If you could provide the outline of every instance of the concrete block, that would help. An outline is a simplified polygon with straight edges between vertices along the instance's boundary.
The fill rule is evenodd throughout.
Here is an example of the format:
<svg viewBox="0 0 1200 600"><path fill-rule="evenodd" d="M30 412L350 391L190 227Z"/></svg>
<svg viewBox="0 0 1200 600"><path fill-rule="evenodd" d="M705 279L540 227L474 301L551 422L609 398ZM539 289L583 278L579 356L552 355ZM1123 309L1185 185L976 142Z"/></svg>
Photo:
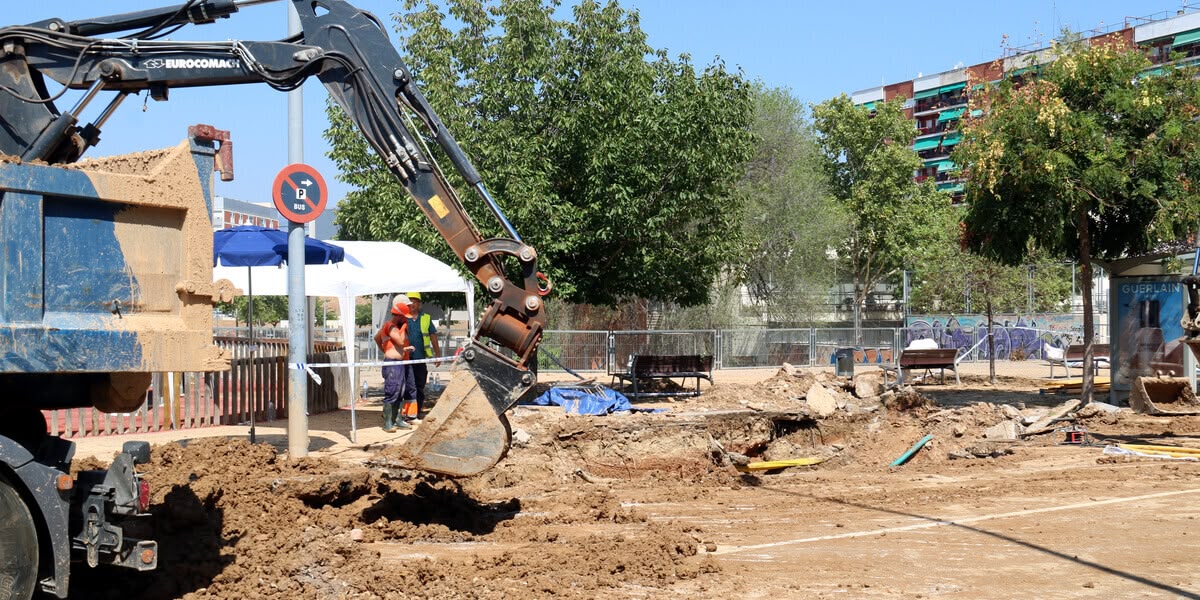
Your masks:
<svg viewBox="0 0 1200 600"><path fill-rule="evenodd" d="M827 417L833 414L837 409L837 399L833 393L817 382L809 388L806 397L806 401L810 409L817 415L821 417Z"/></svg>

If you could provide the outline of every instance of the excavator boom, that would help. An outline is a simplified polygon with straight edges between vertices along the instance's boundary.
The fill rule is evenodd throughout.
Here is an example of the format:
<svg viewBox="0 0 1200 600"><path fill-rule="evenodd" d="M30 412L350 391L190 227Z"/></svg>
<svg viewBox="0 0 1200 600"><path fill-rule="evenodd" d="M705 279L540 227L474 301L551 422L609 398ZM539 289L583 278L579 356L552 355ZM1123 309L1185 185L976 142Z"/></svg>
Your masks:
<svg viewBox="0 0 1200 600"><path fill-rule="evenodd" d="M459 476L472 475L493 466L509 448L510 434L505 413L536 380L530 367L546 321L542 301L551 285L537 270L538 253L522 241L484 185L476 169L427 101L377 18L342 0L290 0L299 17L303 33L281 41L184 42L159 39L164 31L189 23L207 23L233 15L247 0L192 0L181 5L76 21L50 19L33 24L0 29L0 132L0 153L53 163L71 163L99 141L100 128L128 94L146 91L156 100L167 100L171 88L263 83L285 92L316 76L441 235L493 298L473 339L456 362L451 382L432 413L404 445L405 461L412 468ZM435 142L462 178L487 205L506 236L484 239L423 143ZM47 79L70 89L86 90L81 100L69 110L59 110L47 88ZM79 120L89 104L106 93L112 97L96 119L83 126ZM505 265L514 265L522 280L510 282ZM136 30L119 38L92 37Z"/></svg>

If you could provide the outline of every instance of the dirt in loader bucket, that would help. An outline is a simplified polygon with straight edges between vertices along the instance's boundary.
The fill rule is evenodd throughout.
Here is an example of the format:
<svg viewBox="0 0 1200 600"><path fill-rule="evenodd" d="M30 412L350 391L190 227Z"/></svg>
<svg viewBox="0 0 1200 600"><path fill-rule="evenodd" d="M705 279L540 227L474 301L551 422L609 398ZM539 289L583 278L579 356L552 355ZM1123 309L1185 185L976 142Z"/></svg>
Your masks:
<svg viewBox="0 0 1200 600"><path fill-rule="evenodd" d="M1129 399L1130 406L1138 413L1157 415L1200 415L1200 405L1188 378L1164 377L1139 377L1134 380Z"/></svg>

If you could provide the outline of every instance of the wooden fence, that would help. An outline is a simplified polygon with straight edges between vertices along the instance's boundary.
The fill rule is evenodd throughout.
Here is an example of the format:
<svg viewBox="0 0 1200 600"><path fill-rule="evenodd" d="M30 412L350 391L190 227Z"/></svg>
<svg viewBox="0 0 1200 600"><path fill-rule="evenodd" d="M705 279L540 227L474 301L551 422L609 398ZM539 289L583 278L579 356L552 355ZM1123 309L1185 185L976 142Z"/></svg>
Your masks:
<svg viewBox="0 0 1200 600"><path fill-rule="evenodd" d="M89 407L44 411L50 433L64 437L77 437L176 430L221 425L249 424L252 410L258 422L287 418L289 377L287 340L260 338L253 357L248 340L241 338L215 338L215 343L225 349L231 357L231 367L228 371L205 373L156 373L143 406L133 413L107 414ZM355 388L344 368L313 367L323 383L308 378L308 413L313 414L332 411L348 403ZM316 364L347 361L339 343L316 343L314 353L307 356L308 362Z"/></svg>

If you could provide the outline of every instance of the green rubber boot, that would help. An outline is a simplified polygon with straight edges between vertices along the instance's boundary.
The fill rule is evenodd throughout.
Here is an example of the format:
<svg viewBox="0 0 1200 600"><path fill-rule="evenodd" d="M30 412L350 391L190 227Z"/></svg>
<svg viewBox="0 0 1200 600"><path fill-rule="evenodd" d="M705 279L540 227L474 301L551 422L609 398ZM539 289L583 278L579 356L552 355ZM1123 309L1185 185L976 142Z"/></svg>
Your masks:
<svg viewBox="0 0 1200 600"><path fill-rule="evenodd" d="M394 433L396 430L395 422L398 414L398 403L383 403L383 418L384 422L383 427L384 432L389 433Z"/></svg>

